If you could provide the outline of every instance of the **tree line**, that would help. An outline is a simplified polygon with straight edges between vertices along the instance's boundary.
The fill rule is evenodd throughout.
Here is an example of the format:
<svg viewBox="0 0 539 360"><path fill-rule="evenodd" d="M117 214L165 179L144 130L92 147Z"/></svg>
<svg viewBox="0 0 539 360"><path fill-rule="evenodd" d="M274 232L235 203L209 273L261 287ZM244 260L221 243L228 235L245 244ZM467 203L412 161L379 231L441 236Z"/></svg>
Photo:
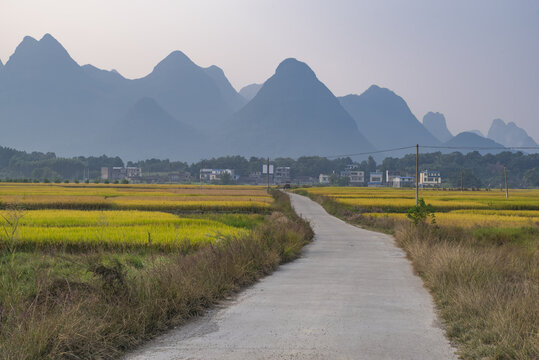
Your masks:
<svg viewBox="0 0 539 360"><path fill-rule="evenodd" d="M110 157L105 155L85 157L81 156L69 158L56 156L54 153L26 152L0 146L0 180L21 179L43 181L99 179L101 174L101 167L133 166L142 168L144 175L161 174L175 172L190 172L196 180L201 168L222 168L234 169L236 174L246 178L250 173L260 172L267 159L258 157L227 156L203 160L190 164L186 162L155 159L124 163L120 157ZM439 152L420 154L419 159L420 170L429 170L440 171L444 186L453 187L460 187L461 183L468 188L496 188L502 186L504 182L503 167L507 166L509 186L514 188L539 187L539 154L528 154L507 151L495 155L491 154L482 155L475 151L465 154L458 152L443 154ZM415 175L415 153L399 158L388 157L378 164L373 157L355 163L350 157L332 159L315 156L305 156L297 159L287 158L270 159L274 166L290 166L291 178L306 177L318 178L319 174L335 174L331 178L335 184L344 184L339 175L346 165L355 164L368 176L371 171L396 171L404 175Z"/></svg>

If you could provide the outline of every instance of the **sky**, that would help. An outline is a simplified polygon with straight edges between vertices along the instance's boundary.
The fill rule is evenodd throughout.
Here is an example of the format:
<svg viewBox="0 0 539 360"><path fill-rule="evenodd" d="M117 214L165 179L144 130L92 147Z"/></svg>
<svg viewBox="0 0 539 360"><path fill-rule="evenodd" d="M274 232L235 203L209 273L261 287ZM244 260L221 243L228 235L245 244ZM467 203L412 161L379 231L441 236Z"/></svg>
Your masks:
<svg viewBox="0 0 539 360"><path fill-rule="evenodd" d="M412 111L420 121L427 111L443 112L452 133L479 128L485 135L494 118L515 122L539 143L539 0L376 0L371 1L349 0L192 0L0 0L0 59L4 64L24 37L29 35L39 39L46 33L53 35L79 64L90 64L105 69L115 69L128 78L142 77L150 73L156 64L174 50L181 50L200 66L216 65L222 68L236 90L253 82L261 83L273 74L278 64L285 58L294 57L307 63L335 95L360 94L372 84L389 88L405 99Z"/></svg>

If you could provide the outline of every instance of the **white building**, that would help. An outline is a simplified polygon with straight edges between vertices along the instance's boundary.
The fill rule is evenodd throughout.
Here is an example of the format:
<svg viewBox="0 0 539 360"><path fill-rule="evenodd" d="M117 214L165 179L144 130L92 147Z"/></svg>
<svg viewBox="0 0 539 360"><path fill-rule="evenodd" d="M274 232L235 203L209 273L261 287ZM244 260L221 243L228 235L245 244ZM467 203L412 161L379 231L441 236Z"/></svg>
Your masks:
<svg viewBox="0 0 539 360"><path fill-rule="evenodd" d="M200 180L203 181L217 181L221 180L222 176L225 174L229 174L231 179L232 180L236 180L239 178L235 175L235 171L232 169L200 169Z"/></svg>
<svg viewBox="0 0 539 360"><path fill-rule="evenodd" d="M280 184L290 182L290 167L277 167L275 168L274 177L274 183L276 184Z"/></svg>
<svg viewBox="0 0 539 360"><path fill-rule="evenodd" d="M349 179L349 184L353 186L359 186L364 184L365 180L365 175L364 171L362 171L358 170L359 166L356 164L348 164L350 165L346 165L345 170L341 171L341 177L348 177Z"/></svg>
<svg viewBox="0 0 539 360"><path fill-rule="evenodd" d="M319 177L319 183L322 184L329 184L329 175L324 174L320 174Z"/></svg>
<svg viewBox="0 0 539 360"><path fill-rule="evenodd" d="M104 180L112 180L137 179L142 176L142 169L139 167L101 167L101 178Z"/></svg>
<svg viewBox="0 0 539 360"><path fill-rule="evenodd" d="M441 175L439 171L433 171L425 170L420 172L420 177L419 182L421 186L437 186L441 184Z"/></svg>
<svg viewBox="0 0 539 360"><path fill-rule="evenodd" d="M415 182L415 177L395 176L397 177L393 178L391 183L388 183L388 186L391 186L397 188L406 187L410 187L414 186Z"/></svg>
<svg viewBox="0 0 539 360"><path fill-rule="evenodd" d="M369 177L369 181L368 186L373 187L375 187L382 186L384 174L381 172L370 172Z"/></svg>

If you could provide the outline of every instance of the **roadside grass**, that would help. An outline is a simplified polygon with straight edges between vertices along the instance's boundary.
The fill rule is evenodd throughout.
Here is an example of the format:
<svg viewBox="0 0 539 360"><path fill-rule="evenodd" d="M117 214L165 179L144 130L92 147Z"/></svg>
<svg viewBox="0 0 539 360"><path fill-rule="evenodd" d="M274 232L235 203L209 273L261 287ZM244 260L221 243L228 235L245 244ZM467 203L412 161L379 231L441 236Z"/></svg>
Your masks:
<svg viewBox="0 0 539 360"><path fill-rule="evenodd" d="M439 311L449 338L457 346L459 355L464 359L539 359L539 308L537 304L539 297L539 227L535 225L517 228L478 227L468 228L422 224L415 226L408 220L387 216L370 216L365 214L374 210L368 209L362 210L352 206L340 203L327 196L314 195L304 190L296 190L296 192L310 197L317 201L330 213L353 224L394 235L398 245L405 250L415 270L431 293Z"/></svg>
<svg viewBox="0 0 539 360"><path fill-rule="evenodd" d="M12 251L5 247L0 250L0 359L76 359L89 358L112 359L169 328L200 314L218 301L272 272L281 263L298 257L303 246L311 240L313 233L308 223L294 214L286 194L274 192L273 212L261 218L245 218L230 216L224 220L230 226L251 229L247 234L225 237L218 242L195 248L182 248L175 251L156 251L138 248L113 251L97 247L84 251L67 251L63 249Z"/></svg>

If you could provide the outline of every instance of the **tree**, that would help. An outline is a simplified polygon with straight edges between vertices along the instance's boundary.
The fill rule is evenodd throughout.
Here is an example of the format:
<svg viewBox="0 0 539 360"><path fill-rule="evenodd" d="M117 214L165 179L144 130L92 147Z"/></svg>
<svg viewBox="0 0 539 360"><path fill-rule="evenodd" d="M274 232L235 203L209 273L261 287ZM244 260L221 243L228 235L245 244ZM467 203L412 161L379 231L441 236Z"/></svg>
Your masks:
<svg viewBox="0 0 539 360"><path fill-rule="evenodd" d="M232 183L233 183L233 181L230 173L226 172L221 175L219 183L223 185L228 185Z"/></svg>

